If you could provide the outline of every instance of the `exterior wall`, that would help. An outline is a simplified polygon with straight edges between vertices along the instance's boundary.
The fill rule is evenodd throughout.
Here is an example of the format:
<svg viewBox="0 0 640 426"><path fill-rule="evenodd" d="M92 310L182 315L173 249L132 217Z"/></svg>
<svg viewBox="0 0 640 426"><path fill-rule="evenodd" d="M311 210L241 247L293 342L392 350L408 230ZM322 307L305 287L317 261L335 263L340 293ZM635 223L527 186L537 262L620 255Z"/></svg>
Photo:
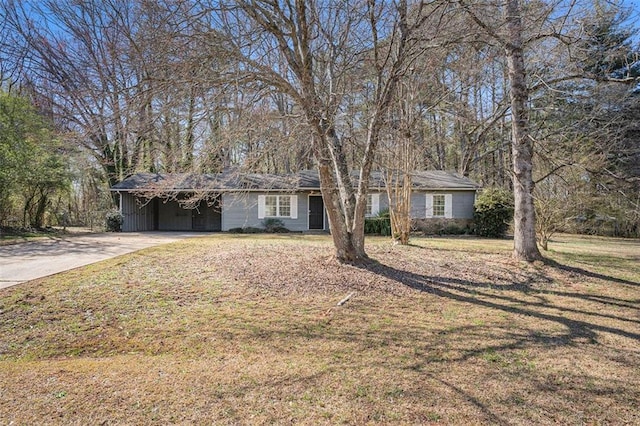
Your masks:
<svg viewBox="0 0 640 426"><path fill-rule="evenodd" d="M169 201L165 203L160 200L158 204L159 212L158 230L163 231L221 231L220 213L216 212L213 206L208 206L203 200L200 204L197 210L183 209L177 201ZM194 225L194 216L199 216L201 219L199 228Z"/></svg>
<svg viewBox="0 0 640 426"><path fill-rule="evenodd" d="M421 214L413 217L413 230L422 232L426 234L433 234L467 232L471 230L474 209L475 195L475 191L431 191L427 192L414 193L412 204L414 200L421 204ZM448 218L438 217L426 218L426 193L431 194L451 194L451 203L452 217Z"/></svg>
<svg viewBox="0 0 640 426"><path fill-rule="evenodd" d="M205 215L205 231L221 231L221 213L219 209L215 209L211 206L207 206L206 203L202 203L200 208L200 212Z"/></svg>
<svg viewBox="0 0 640 426"><path fill-rule="evenodd" d="M220 213L216 212L214 208L208 206L203 202L199 209L202 219L200 229L194 229L193 211L181 208L178 202L174 201L170 201L164 202L160 199L153 199L142 207L142 203L147 200L139 201L134 195L127 193L121 193L121 212L124 218L122 230L125 232L136 232L156 230L155 225L159 231L190 231L194 230L203 231L220 231Z"/></svg>
<svg viewBox="0 0 640 426"><path fill-rule="evenodd" d="M453 193L453 218L462 219L473 219L475 198L475 191L459 191Z"/></svg>
<svg viewBox="0 0 640 426"><path fill-rule="evenodd" d="M227 231L233 228L255 227L261 229L263 219L258 219L258 195L266 195L267 193L223 193L222 198L222 209L221 220L212 207L206 207L205 230L213 231L218 230ZM434 218L425 220L426 210L426 192L413 192L412 197L412 218L421 220L420 228L440 228L449 224L455 224L459 226L466 226L473 217L473 206L475 199L475 191L429 191L433 194L452 194L452 219ZM121 211L124 217L123 231L129 232L154 230L154 202L150 202L143 206L137 201L136 197L128 193L121 193ZM158 231L188 231L193 230L192 210L182 209L176 201L163 202L159 200L157 204ZM297 193L297 207L298 215L297 219L285 218L279 218L287 229L296 232L305 232L309 230L308 223L308 192ZM379 192L379 211L389 208L386 192ZM324 230L329 230L329 223L325 208ZM289 193L268 193L274 195L293 195Z"/></svg>
<svg viewBox="0 0 640 426"><path fill-rule="evenodd" d="M165 203L162 201L158 202L159 210L158 216L159 216L158 230L163 231L187 231L192 230L192 214L191 210L182 209L176 201L169 201Z"/></svg>
<svg viewBox="0 0 640 426"><path fill-rule="evenodd" d="M252 227L261 228L263 220L258 218L258 195L295 195L288 193L255 193L251 192L249 193L224 193L222 196L222 231L227 231L234 228L239 228ZM288 230L296 232L304 232L309 230L308 223L308 192L297 193L297 209L298 215L297 219L282 217L278 218ZM325 230L328 226L328 221L325 217Z"/></svg>
<svg viewBox="0 0 640 426"><path fill-rule="evenodd" d="M121 199L120 210L124 218L122 229L122 231L127 232L148 231L153 230L153 203L151 202L141 207L141 203L139 203L136 197L128 193L120 193Z"/></svg>
<svg viewBox="0 0 640 426"><path fill-rule="evenodd" d="M429 191L430 194L452 194L452 219L473 219L473 207L475 200L475 191ZM411 216L415 219L424 219L426 216L426 196L427 192L416 192L412 192L411 207ZM379 197L379 205L380 211L388 208L389 204L387 194L383 192Z"/></svg>

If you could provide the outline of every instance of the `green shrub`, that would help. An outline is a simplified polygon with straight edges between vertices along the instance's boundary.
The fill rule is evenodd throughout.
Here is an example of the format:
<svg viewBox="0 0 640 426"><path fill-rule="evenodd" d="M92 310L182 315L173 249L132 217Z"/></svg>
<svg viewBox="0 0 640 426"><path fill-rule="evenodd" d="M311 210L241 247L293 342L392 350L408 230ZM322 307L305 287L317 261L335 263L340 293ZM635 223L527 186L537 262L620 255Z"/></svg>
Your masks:
<svg viewBox="0 0 640 426"><path fill-rule="evenodd" d="M284 222L280 219L276 218L266 218L261 222L265 232L270 233L285 233L290 231L284 226Z"/></svg>
<svg viewBox="0 0 640 426"><path fill-rule="evenodd" d="M441 235L464 235L469 233L469 229L464 227L461 227L457 225L449 225L442 229L441 231Z"/></svg>
<svg viewBox="0 0 640 426"><path fill-rule="evenodd" d="M242 233L249 234L265 233L265 230L261 228L251 227L246 227L242 228Z"/></svg>
<svg viewBox="0 0 640 426"><path fill-rule="evenodd" d="M287 233L291 232L288 228L284 227L280 227L276 226L278 227L274 227L268 232L277 233Z"/></svg>
<svg viewBox="0 0 640 426"><path fill-rule="evenodd" d="M385 209L381 211L374 217L365 218L364 229L365 234L387 236L391 236L391 225L389 211Z"/></svg>
<svg viewBox="0 0 640 426"><path fill-rule="evenodd" d="M123 215L118 211L110 211L106 216L106 230L109 232L121 232L124 219Z"/></svg>
<svg viewBox="0 0 640 426"><path fill-rule="evenodd" d="M291 232L283 226L280 226L276 223L264 228L252 227L241 227L231 228L226 232L234 234L255 234L268 232L269 233L286 233ZM275 219L278 221L280 219Z"/></svg>
<svg viewBox="0 0 640 426"><path fill-rule="evenodd" d="M509 191L499 188L487 188L480 193L476 200L474 207L474 215L475 233L479 236L499 238L504 236L513 217L514 207L513 196Z"/></svg>

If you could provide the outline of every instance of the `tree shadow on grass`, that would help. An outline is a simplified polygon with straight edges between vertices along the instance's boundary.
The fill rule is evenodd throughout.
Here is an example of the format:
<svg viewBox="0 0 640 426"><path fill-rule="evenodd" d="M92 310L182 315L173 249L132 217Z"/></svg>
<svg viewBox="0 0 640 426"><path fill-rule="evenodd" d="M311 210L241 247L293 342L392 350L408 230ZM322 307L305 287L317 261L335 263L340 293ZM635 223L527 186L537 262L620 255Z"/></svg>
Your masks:
<svg viewBox="0 0 640 426"><path fill-rule="evenodd" d="M640 334L617 327L601 324L594 321L581 320L569 318L565 314L578 314L629 322L638 323L638 321L607 314L600 311L584 311L539 301L534 302L505 294L506 290L516 291L525 294L532 292L531 285L532 277L508 286L500 285L496 286L489 283L457 278L425 275L398 269L373 260L362 267L371 272L419 291L429 293L444 298L504 312L557 323L569 330L563 340L567 345L577 341L584 342L597 343L598 333L608 333L635 340L640 340ZM623 284L636 284L632 282L589 272L571 267L571 272L578 273L582 272L587 276ZM558 293L558 295L572 297L605 304L615 302L611 298L601 299L577 293ZM625 308L637 308L632 301L620 301ZM556 314L542 311L545 308L560 311ZM549 278L542 275L537 278L549 282Z"/></svg>
<svg viewBox="0 0 640 426"><path fill-rule="evenodd" d="M581 275L586 277L598 279L615 283L620 284L635 286L640 286L640 282L623 279L586 270L586 269L576 267L562 264L556 261L551 259L545 258L544 261L546 265L565 272Z"/></svg>
<svg viewBox="0 0 640 426"><path fill-rule="evenodd" d="M527 352L533 348L568 348L571 353L576 349L576 356L590 356L595 350L602 356L615 356L615 363L623 363L629 368L635 368L637 357L635 348L640 340L639 321L633 317L640 305L639 301L618 299L614 297L551 290L545 284L552 284L553 280L542 271L537 270L531 274L517 274L511 283L497 285L482 278L441 276L412 272L374 261L361 267L377 275L419 291L434 295L448 301L458 302L490 310L529 318L534 320L519 324L480 325L476 328L454 331L452 335L444 337L447 341L465 339L466 344L457 344L458 354L442 361L446 367L447 363L465 361L471 359L484 359L488 362L493 362L493 357L505 360L523 350ZM470 392L466 392L442 374L434 372L433 360L425 356L415 364L407 367L421 371L448 386L482 412L486 420L495 424L507 424L493 404L487 402ZM515 373L517 382L532 383L541 389L553 385L554 376L536 372L523 371ZM571 386L582 386L577 392L585 398L591 398L595 391L590 386L597 377L578 371L574 376ZM622 401L634 388L633 379L622 378L610 389L613 395L621 395ZM630 284L626 281L573 268L571 272L603 280L612 284ZM603 337L603 333L632 340L620 346ZM569 306L563 306L562 301L544 299L547 294L564 298ZM558 332L557 327L537 326L541 322L551 322L561 326L562 330ZM577 306L571 300L586 302ZM629 314L618 312L620 308L628 310ZM560 383L557 388L564 389Z"/></svg>

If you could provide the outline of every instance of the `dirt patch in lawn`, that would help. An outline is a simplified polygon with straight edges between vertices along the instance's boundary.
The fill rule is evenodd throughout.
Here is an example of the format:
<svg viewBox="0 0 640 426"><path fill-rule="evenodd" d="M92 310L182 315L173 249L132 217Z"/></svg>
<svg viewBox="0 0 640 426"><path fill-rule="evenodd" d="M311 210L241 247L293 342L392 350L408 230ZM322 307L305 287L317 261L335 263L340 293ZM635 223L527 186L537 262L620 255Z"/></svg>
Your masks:
<svg viewBox="0 0 640 426"><path fill-rule="evenodd" d="M639 424L640 390L640 272L637 260L638 241L623 247L617 242L568 237L552 242L549 263L523 264L510 260L508 241L467 239L416 239L410 247L393 246L383 239L369 239L368 251L373 261L361 267L341 265L332 260L330 240L323 236L225 237L195 239L143 251L0 292L0 390L0 423L97 424L155 423L286 424Z"/></svg>

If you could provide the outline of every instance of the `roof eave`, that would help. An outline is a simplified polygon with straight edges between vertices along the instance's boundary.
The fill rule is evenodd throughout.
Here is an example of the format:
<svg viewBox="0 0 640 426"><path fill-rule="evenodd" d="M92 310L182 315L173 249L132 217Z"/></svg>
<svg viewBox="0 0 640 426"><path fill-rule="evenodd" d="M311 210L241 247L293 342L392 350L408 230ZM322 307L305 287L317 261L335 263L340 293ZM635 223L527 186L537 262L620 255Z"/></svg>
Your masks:
<svg viewBox="0 0 640 426"><path fill-rule="evenodd" d="M289 192L320 191L321 187L303 187L301 188L258 188L244 189L230 188L206 189L191 189L169 188L164 188L160 190L156 189L132 188L110 188L109 190L113 192L128 192L132 193L136 192L141 193L145 192L149 193L186 192L192 193L199 192L215 192L219 193L226 192ZM447 188L439 187L419 187L417 188L413 188L414 191L474 191L479 189L482 187L451 187ZM383 187L370 187L369 190L383 190Z"/></svg>

